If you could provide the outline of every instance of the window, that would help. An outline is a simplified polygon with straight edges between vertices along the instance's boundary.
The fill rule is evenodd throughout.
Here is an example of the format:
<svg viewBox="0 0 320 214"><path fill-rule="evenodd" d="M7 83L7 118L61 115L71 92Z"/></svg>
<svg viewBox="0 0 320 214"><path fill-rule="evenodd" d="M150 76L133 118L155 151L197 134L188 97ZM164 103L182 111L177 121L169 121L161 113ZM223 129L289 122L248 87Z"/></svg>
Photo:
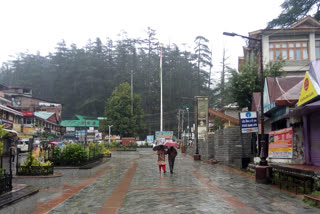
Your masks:
<svg viewBox="0 0 320 214"><path fill-rule="evenodd" d="M274 61L279 59L288 60L307 60L309 59L308 48L308 42L304 41L300 42L301 41L297 42L278 42L270 43L269 46L269 57L271 61ZM320 40L316 42L316 50L317 58L320 58Z"/></svg>

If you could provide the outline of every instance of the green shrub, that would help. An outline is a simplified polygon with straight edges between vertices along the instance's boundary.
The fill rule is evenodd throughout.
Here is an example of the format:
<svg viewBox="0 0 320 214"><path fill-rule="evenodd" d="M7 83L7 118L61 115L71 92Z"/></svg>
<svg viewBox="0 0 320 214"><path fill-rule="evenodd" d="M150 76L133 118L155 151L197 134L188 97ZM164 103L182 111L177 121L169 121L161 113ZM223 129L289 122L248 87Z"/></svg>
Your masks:
<svg viewBox="0 0 320 214"><path fill-rule="evenodd" d="M88 158L88 150L84 149L80 144L68 144L64 150L62 152L61 156L64 161L67 165L79 165L83 162L85 162Z"/></svg>

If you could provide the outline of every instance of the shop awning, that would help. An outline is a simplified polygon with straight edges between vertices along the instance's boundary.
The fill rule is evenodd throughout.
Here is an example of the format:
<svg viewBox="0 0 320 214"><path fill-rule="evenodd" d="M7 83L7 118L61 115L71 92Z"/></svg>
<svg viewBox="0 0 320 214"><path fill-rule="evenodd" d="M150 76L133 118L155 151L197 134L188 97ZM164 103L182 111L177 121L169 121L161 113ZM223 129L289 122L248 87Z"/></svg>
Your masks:
<svg viewBox="0 0 320 214"><path fill-rule="evenodd" d="M312 103L306 105L302 107L297 108L294 110L290 112L290 116L300 116L310 114L317 111L320 111L320 100L316 101Z"/></svg>
<svg viewBox="0 0 320 214"><path fill-rule="evenodd" d="M15 130L3 129L4 130L11 133L18 134Z"/></svg>

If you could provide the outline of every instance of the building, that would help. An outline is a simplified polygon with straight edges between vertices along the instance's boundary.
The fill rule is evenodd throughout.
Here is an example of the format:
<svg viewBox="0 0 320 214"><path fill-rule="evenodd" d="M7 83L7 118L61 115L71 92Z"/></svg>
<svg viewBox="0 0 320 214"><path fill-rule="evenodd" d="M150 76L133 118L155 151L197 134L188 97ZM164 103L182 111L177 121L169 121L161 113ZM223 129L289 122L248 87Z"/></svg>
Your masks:
<svg viewBox="0 0 320 214"><path fill-rule="evenodd" d="M11 106L20 111L30 111L34 112L41 111L50 112L54 112L57 118L57 121L61 121L62 108L62 104L56 103L57 102L48 101L38 98L33 97L32 94L32 90L27 88L19 87L7 87L3 85L0 85L0 103L4 102Z"/></svg>
<svg viewBox="0 0 320 214"><path fill-rule="evenodd" d="M320 59L320 22L309 16L290 27L285 29L267 29L254 31L249 33L249 37L260 39L262 39L263 59L263 63L266 64L270 62L274 62L280 59L285 60L285 64L283 69L288 77L298 76L303 77L305 73L309 68L310 62L314 60ZM253 40L249 40L248 47L244 47L244 56L246 60L252 60L255 56L259 56L260 49L259 42Z"/></svg>
<svg viewBox="0 0 320 214"><path fill-rule="evenodd" d="M63 136L65 139L72 140L76 140L84 142L92 141L97 140L102 140L102 133L98 131L99 127L99 120L86 119L85 117L80 115L76 115L77 119L78 120L64 120L61 122L61 126L65 127L66 131L65 135Z"/></svg>

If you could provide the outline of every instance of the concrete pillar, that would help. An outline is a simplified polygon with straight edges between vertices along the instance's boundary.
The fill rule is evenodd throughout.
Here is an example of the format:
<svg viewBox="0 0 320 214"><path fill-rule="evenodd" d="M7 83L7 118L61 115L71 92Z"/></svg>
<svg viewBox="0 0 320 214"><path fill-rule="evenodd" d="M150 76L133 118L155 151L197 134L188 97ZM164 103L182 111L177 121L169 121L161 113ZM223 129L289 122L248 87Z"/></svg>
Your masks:
<svg viewBox="0 0 320 214"><path fill-rule="evenodd" d="M266 65L269 61L270 60L269 57L269 35L262 35L262 41L263 57L263 65Z"/></svg>
<svg viewBox="0 0 320 214"><path fill-rule="evenodd" d="M310 61L312 61L316 60L315 45L315 33L313 32L309 34L309 57Z"/></svg>

